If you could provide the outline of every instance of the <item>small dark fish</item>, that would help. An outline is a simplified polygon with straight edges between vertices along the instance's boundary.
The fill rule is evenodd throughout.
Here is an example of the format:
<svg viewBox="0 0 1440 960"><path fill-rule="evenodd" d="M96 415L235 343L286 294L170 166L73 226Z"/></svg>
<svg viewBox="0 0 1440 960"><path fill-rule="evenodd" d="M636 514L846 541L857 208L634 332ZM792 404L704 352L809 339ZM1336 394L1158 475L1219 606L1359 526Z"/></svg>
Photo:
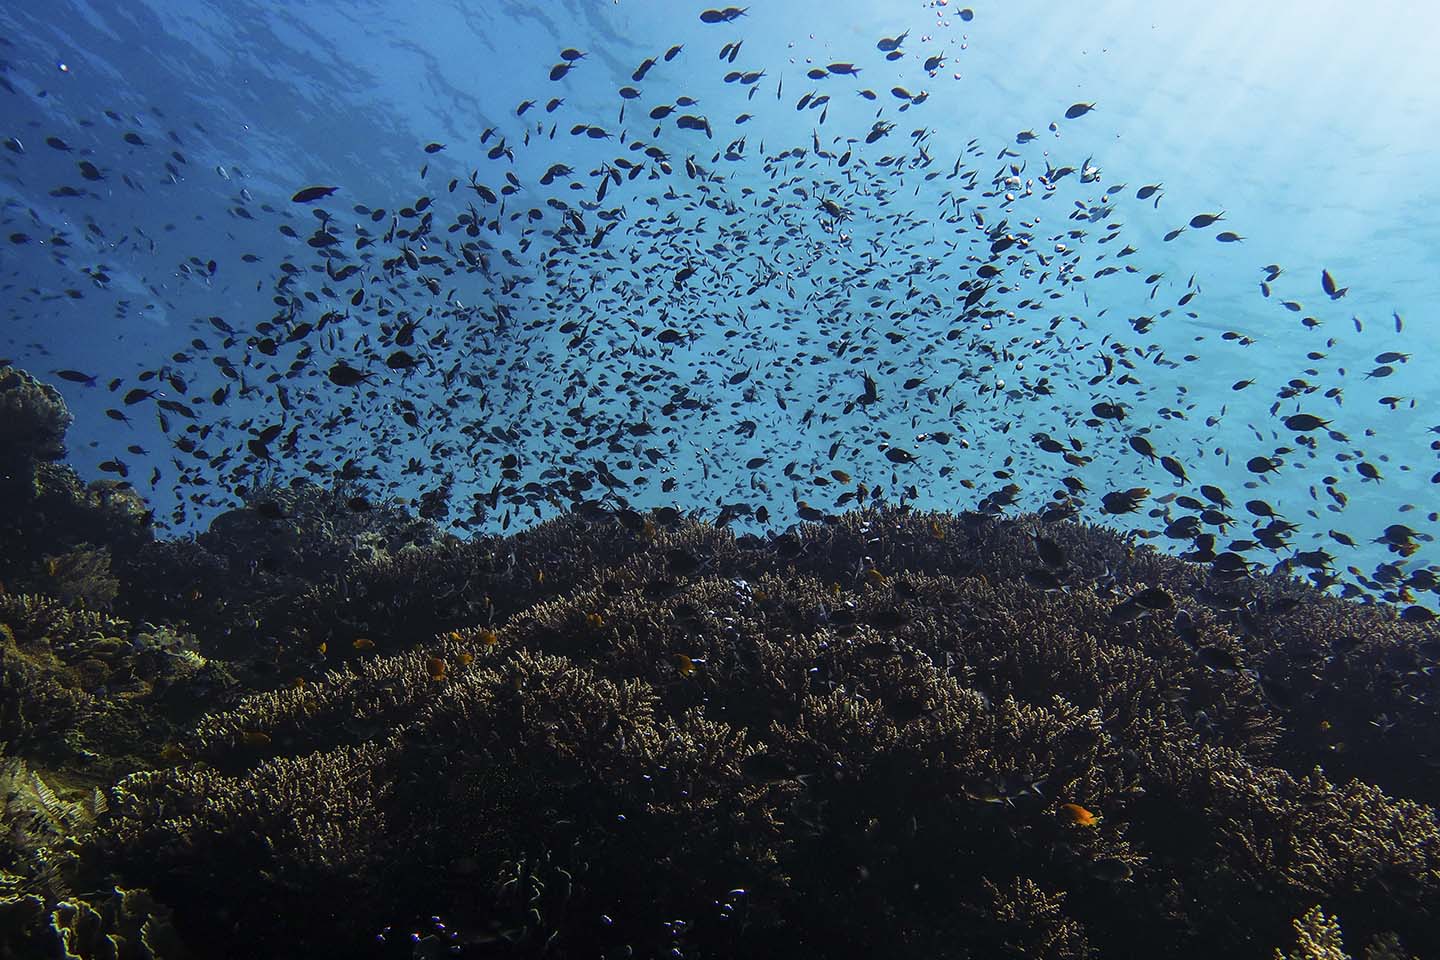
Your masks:
<svg viewBox="0 0 1440 960"><path fill-rule="evenodd" d="M1133 512L1138 510L1140 503L1149 496L1149 488L1133 488L1122 491L1114 491L1106 493L1102 498L1103 511L1110 514L1120 514Z"/></svg>
<svg viewBox="0 0 1440 960"><path fill-rule="evenodd" d="M1282 711L1293 710L1297 703L1296 697L1292 689L1285 683L1267 674L1257 673L1255 676L1260 689L1266 700L1273 706Z"/></svg>
<svg viewBox="0 0 1440 960"><path fill-rule="evenodd" d="M699 570L702 564L700 559L682 548L673 548L665 552L668 572L677 575L683 576L691 574Z"/></svg>
<svg viewBox="0 0 1440 960"><path fill-rule="evenodd" d="M1339 288L1334 278L1327 269L1322 271L1322 288L1327 295L1333 300L1337 300L1343 298L1348 292L1348 288Z"/></svg>
<svg viewBox="0 0 1440 960"><path fill-rule="evenodd" d="M1040 558L1046 566L1054 568L1065 566L1068 562L1068 557L1064 548L1054 541L1044 537L1036 537L1035 544Z"/></svg>
<svg viewBox="0 0 1440 960"><path fill-rule="evenodd" d="M883 52L892 52L898 50L908 35L908 30L897 37L891 38L883 38L877 42L877 49Z"/></svg>
<svg viewBox="0 0 1440 960"><path fill-rule="evenodd" d="M1173 628L1178 638L1189 646L1194 647L1198 644L1199 636L1198 628L1191 614L1187 610L1177 610L1173 620Z"/></svg>
<svg viewBox="0 0 1440 960"><path fill-rule="evenodd" d="M1433 622L1437 618L1437 614L1429 609L1418 605L1409 605L1401 612L1400 619L1404 622L1412 624L1421 624Z"/></svg>
<svg viewBox="0 0 1440 960"><path fill-rule="evenodd" d="M1029 585L1046 592L1060 591L1065 585L1063 580L1052 571L1044 568L1028 569L1024 574L1024 579Z"/></svg>
<svg viewBox="0 0 1440 960"><path fill-rule="evenodd" d="M1159 587L1149 587L1134 595L1131 599L1140 606L1148 610L1159 612L1167 611L1174 608L1174 599L1167 591Z"/></svg>
<svg viewBox="0 0 1440 960"><path fill-rule="evenodd" d="M700 19L703 23L712 24L730 22L744 15L748 8L728 7L723 9L707 9L700 14Z"/></svg>
<svg viewBox="0 0 1440 960"><path fill-rule="evenodd" d="M349 366L344 360L335 363L329 370L327 375L329 380L338 386L347 387L355 386L369 379L370 375L357 370Z"/></svg>
<svg viewBox="0 0 1440 960"><path fill-rule="evenodd" d="M1213 214L1207 213L1198 214L1191 218L1189 223L1190 227L1197 229L1202 229L1211 225L1223 219L1224 215L1223 211L1220 213Z"/></svg>
<svg viewBox="0 0 1440 960"><path fill-rule="evenodd" d="M1077 119L1091 112L1095 108L1095 103L1076 103L1067 109L1065 115L1066 119Z"/></svg>
<svg viewBox="0 0 1440 960"><path fill-rule="evenodd" d="M1301 414L1287 416L1283 422L1287 429L1299 432L1304 432L1327 427L1330 422L1309 414Z"/></svg>
<svg viewBox="0 0 1440 960"><path fill-rule="evenodd" d="M1131 436L1128 442L1130 446L1135 452L1149 460L1154 461L1157 455L1153 447L1147 438L1141 435Z"/></svg>
<svg viewBox="0 0 1440 960"><path fill-rule="evenodd" d="M76 370L67 369L54 371L55 375L68 382L77 383L92 387L96 385L97 379L97 375L90 375Z"/></svg>
<svg viewBox="0 0 1440 960"><path fill-rule="evenodd" d="M406 370L414 368L417 362L414 356L403 350L396 350L387 357L386 364L390 369L397 370Z"/></svg>
<svg viewBox="0 0 1440 960"><path fill-rule="evenodd" d="M1169 473L1182 483L1188 482L1188 476L1184 467L1178 460L1170 456L1166 455L1159 458L1161 466Z"/></svg>
<svg viewBox="0 0 1440 960"><path fill-rule="evenodd" d="M292 202L299 203L308 203L331 196L340 188L331 186L311 186L300 190L292 196Z"/></svg>
<svg viewBox="0 0 1440 960"><path fill-rule="evenodd" d="M1222 672L1237 673L1241 670L1239 662L1231 652L1222 647L1215 645L1205 645L1196 650L1196 658L1203 665L1209 669Z"/></svg>

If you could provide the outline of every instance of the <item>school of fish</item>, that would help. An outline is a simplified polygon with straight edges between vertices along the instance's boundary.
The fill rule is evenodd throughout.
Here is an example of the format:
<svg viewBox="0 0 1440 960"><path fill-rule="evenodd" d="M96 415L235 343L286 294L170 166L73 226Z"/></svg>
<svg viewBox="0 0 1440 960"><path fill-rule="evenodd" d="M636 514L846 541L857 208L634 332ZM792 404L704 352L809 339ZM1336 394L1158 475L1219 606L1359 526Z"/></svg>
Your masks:
<svg viewBox="0 0 1440 960"><path fill-rule="evenodd" d="M1143 242L1126 238L1132 218L1163 218L1164 243L1205 235L1245 256L1229 211L1175 214L1162 204L1165 186L1110 177L1094 157L1065 157L1064 126L1103 122L1104 103L1058 103L1048 136L1025 129L999 145L972 138L957 155L941 154L926 84L943 78L948 57L904 30L875 38L839 59L751 63L744 42L759 9L683 7L701 39L663 47L616 79L578 45L533 68L530 96L465 144L415 143L410 201L378 205L336 183L296 183L286 196L255 197L239 169L217 170L236 189L227 219L269 240L233 263L170 249L161 229L106 221L107 191L178 191L193 173L185 143L205 134L203 123L114 110L93 118L0 120L7 324L36 324L60 299L110 305L121 328L134 305L110 290L113 259L201 286L240 274L269 296L269 316L234 315L219 296L173 351L138 370L76 370L55 344L9 342L13 360L82 390L105 391L114 444L100 467L167 506L155 520L180 531L238 503L239 492L303 478L348 489L354 511L392 497L454 530L488 534L572 509L621 511L672 503L716 522L775 532L848 508L883 503L1106 521L1229 576L1277 568L1341 592L1399 603L1407 620L1431 620L1440 567L1425 560L1437 513L1408 502L1379 530L1346 526L1346 507L1404 469L1440 483L1440 438L1400 463L1371 426L1347 434L1347 394L1405 369L1411 354L1379 349L1363 378L1325 360L1345 331L1317 331L1350 291L1335 276L1293 277L1279 263L1252 267L1267 333L1299 334L1292 375L1211 388L1219 369L1241 368L1262 335L1239 324L1180 356L1147 338L1168 328L1200 327L1203 285L1144 267ZM87 280L60 291L34 285L30 258L46 258ZM566 93L619 80L606 115L580 114ZM1221 401L1248 391L1268 393L1268 417L1242 419ZM691 77L718 70L728 99L686 95ZM60 225L15 198L29 193L66 206L72 220ZM829 115L839 100L863 102L869 122L841 127ZM1414 399L1385 395L1381 410L1414 418ZM1346 555L1376 544L1384 558L1362 569ZM1134 313L1090 306L1096 288ZM914 82L868 85L897 66ZM12 105L32 93L0 74ZM975 18L968 8L942 14L960 26ZM1333 323L1366 337L1362 319Z"/></svg>

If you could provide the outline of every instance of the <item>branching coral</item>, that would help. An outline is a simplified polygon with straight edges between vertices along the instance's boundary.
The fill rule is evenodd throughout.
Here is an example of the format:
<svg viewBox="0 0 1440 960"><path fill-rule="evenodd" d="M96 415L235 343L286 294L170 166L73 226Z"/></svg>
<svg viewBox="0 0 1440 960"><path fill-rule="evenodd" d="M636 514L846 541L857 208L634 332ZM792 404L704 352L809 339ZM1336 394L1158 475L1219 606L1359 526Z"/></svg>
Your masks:
<svg viewBox="0 0 1440 960"><path fill-rule="evenodd" d="M1402 791L1311 770L1330 755L1296 735L1319 711L1358 716L1385 666L1355 666L1321 695L1306 678L1334 655L1334 630L1362 628L1387 651L1427 640L1422 628L1330 603L1283 577L1225 582L1100 529L980 517L862 511L762 541L668 514L632 515L592 508L512 537L355 554L313 584L299 573L211 585L226 601L164 600L212 630L243 619L287 650L289 675L198 721L161 770L141 771L115 787L112 817L89 847L122 886L145 886L176 908L176 926L195 941L224 926L235 954L335 949L336 930L355 954L429 916L444 916L447 933L434 943L549 956L683 953L687 956L999 953L1075 957L1131 951L1187 957L1283 938L1287 921L1318 900L1339 912L1362 942L1434 945L1432 901L1440 892L1435 784L1416 774ZM1426 691L1393 706L1409 737L1440 732ZM1035 574L1039 533L1068 544L1064 580ZM328 889L324 919L293 907L293 890ZM205 575L249 562L240 537ZM175 563L185 551L156 547L138 554Z"/></svg>

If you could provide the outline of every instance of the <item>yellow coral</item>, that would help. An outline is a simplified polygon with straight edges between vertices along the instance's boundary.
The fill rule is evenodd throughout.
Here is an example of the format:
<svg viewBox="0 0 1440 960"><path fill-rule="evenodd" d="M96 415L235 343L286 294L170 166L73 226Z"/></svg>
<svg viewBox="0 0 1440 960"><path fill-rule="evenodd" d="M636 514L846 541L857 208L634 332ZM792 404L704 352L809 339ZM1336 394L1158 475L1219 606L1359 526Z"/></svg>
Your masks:
<svg viewBox="0 0 1440 960"><path fill-rule="evenodd" d="M1340 926L1336 917L1326 916L1317 904L1293 922L1297 939L1296 948L1288 954L1276 948L1274 960L1351 960L1344 950Z"/></svg>

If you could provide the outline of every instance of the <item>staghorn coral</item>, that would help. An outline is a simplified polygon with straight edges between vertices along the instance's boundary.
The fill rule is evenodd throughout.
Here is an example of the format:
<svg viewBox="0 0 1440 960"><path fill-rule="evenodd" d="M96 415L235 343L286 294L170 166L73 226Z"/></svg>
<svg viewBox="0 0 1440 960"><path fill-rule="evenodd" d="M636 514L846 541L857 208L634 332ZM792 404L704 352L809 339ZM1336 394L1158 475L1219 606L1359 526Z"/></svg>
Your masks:
<svg viewBox="0 0 1440 960"><path fill-rule="evenodd" d="M1420 683L1432 629L1399 622L1390 611L1332 601L1281 575L1223 579L1099 528L985 516L859 511L763 540L664 512L636 516L593 507L513 536L352 553L313 582L305 565L248 579L218 572L250 568L257 540L234 539L223 556L200 544L150 547L136 554L182 568L190 555L216 595L195 600L149 594L193 629L280 642L281 678L195 723L158 769L138 772L115 787L110 819L85 847L121 886L154 889L189 942L228 933L218 955L399 955L409 931L427 931L421 951L559 956L682 953L687 956L1208 954L1285 938L1289 920L1318 900L1345 917L1357 941L1435 948L1438 784L1422 762L1438 731L1432 691ZM1361 777L1307 725L1326 717L1342 728L1384 702L1392 722L1361 737L1419 769ZM1034 574L1038 533L1067 544L1061 583ZM326 890L322 914L301 906L305 890ZM1381 691L1388 677L1408 691L1399 699ZM39 602L31 619L66 615ZM1222 649L1239 669L1196 651ZM1340 630L1367 638L1347 648Z"/></svg>
<svg viewBox="0 0 1440 960"><path fill-rule="evenodd" d="M1345 952L1340 924L1337 917L1326 915L1319 905L1315 905L1293 921L1296 940L1295 948L1287 952L1277 948L1274 952L1274 960L1350 960L1350 955ZM1398 937L1393 934L1381 934L1367 947L1362 955L1365 960L1417 960L1406 953Z"/></svg>
<svg viewBox="0 0 1440 960"><path fill-rule="evenodd" d="M1295 950L1285 954L1278 948L1275 952L1275 960L1350 960L1344 950L1340 926L1334 917L1327 917L1319 906L1314 906L1293 922L1297 941Z"/></svg>
<svg viewBox="0 0 1440 960"><path fill-rule="evenodd" d="M1031 879L1016 877L1006 890L986 880L985 886L992 896L994 916L1005 928L1002 950L1004 955L1020 957L1073 958L1085 958L1093 954L1086 941L1081 925L1065 917L1063 910L1065 895L1062 891L1047 893Z"/></svg>

